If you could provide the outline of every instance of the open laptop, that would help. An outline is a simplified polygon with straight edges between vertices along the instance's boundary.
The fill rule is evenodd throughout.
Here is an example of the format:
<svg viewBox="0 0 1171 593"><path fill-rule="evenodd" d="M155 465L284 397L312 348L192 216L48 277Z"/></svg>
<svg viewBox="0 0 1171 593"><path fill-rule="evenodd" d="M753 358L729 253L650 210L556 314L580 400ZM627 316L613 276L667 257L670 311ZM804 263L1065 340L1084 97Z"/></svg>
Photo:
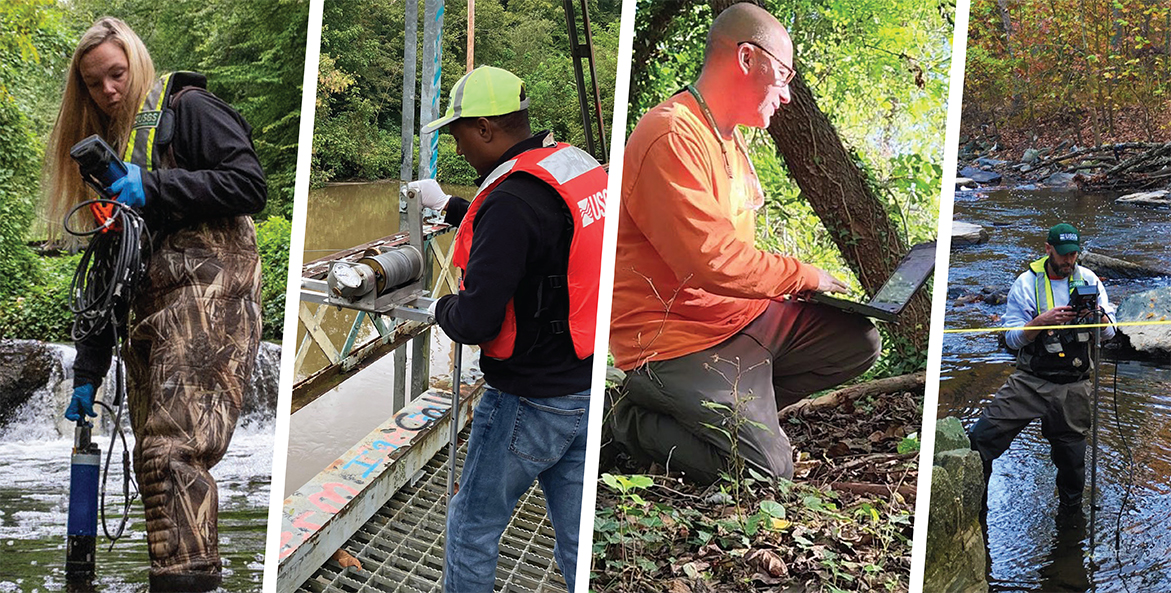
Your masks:
<svg viewBox="0 0 1171 593"><path fill-rule="evenodd" d="M936 242L932 241L914 246L908 254L904 257L888 280L869 303L860 303L832 296L825 293L817 293L809 297L810 301L824 304L862 315L888 322L894 322L915 294L932 274L935 264Z"/></svg>

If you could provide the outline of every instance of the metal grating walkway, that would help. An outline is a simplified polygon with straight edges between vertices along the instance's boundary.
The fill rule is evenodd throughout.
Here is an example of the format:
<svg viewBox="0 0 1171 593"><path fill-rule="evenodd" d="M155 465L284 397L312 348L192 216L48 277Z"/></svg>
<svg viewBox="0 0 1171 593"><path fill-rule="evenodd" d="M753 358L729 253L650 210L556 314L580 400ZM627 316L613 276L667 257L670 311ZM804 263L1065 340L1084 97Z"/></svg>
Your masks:
<svg viewBox="0 0 1171 593"><path fill-rule="evenodd" d="M343 568L331 559L297 589L297 593L350 593L371 591L414 593L439 593L443 561L448 451L446 447L430 460L413 482L403 486L343 547L362 563L363 569ZM495 592L566 593L566 585L553 560L554 531L545 513L543 494L535 483L521 498L501 541ZM468 430L464 431L457 464L462 470Z"/></svg>

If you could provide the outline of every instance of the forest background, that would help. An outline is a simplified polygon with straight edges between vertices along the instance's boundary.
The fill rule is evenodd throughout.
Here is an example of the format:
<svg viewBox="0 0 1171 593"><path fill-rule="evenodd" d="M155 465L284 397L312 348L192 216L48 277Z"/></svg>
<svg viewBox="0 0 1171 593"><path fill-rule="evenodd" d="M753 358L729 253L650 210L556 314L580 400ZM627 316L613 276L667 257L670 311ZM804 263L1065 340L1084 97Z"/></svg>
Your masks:
<svg viewBox="0 0 1171 593"><path fill-rule="evenodd" d="M1171 139L1171 85L1166 74L1171 66L1171 4L1158 0L972 0L969 27L960 143L981 142L972 152L996 145L1011 159L1020 159L1025 148L1055 146L1063 141L1082 147L1127 141L1163 141Z"/></svg>
<svg viewBox="0 0 1171 593"><path fill-rule="evenodd" d="M283 329L286 280L309 0L260 0L245 2L226 0L177 0L163 4L138 0L8 0L0 5L0 337L68 341L72 318L68 306L68 287L79 256L44 249L45 230L37 209L40 199L40 178L46 139L56 118L69 61L79 36L101 15L124 19L146 44L158 71L194 70L207 74L209 90L236 108L253 127L252 140L268 178L267 208L255 217L263 266L264 339L280 339Z"/></svg>
<svg viewBox="0 0 1171 593"><path fill-rule="evenodd" d="M312 164L313 187L332 181L368 181L399 178L402 159L401 137L405 17L402 3L391 0L326 0L324 10ZM530 101L529 111L533 131L551 129L558 140L585 147L563 4L557 0L479 0L475 2L475 65L492 65L509 70L524 80ZM589 0L588 5L598 80L608 135L613 107L621 1L617 0ZM441 113L447 109L450 88L466 73L467 39L467 0L445 1L442 42ZM452 136L440 132L436 179L445 184L472 186L477 175L456 152ZM423 2L419 2L419 42L423 33ZM417 170L419 141L416 130L413 159ZM427 123L415 115L416 126Z"/></svg>

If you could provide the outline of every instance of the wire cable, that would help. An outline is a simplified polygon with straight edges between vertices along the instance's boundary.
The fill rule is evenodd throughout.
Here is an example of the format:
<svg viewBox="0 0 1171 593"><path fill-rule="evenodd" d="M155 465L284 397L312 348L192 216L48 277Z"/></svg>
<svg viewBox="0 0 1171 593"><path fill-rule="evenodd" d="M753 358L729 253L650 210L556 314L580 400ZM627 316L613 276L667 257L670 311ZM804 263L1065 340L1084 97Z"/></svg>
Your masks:
<svg viewBox="0 0 1171 593"><path fill-rule="evenodd" d="M94 199L82 202L71 209L63 222L64 229L71 235L91 238L71 281L69 303L75 319L70 333L75 342L98 336L109 327L114 339L115 348L120 349L123 337L119 335L119 327L125 323L136 286L145 273L144 252L148 254L152 244L150 234L142 217L130 207L114 200ZM104 534L110 541L110 550L123 534L128 523L131 506L141 493L132 476L129 446L122 425L122 418L126 403L125 367L121 356L116 356L113 406L101 401L96 402L113 416L114 431L108 448L101 481L99 510ZM106 492L114 446L120 440L122 444L123 501L122 515L116 530L112 534L106 519ZM88 206L109 207L111 214L93 230L81 231L71 226L70 221L79 210Z"/></svg>
<svg viewBox="0 0 1171 593"><path fill-rule="evenodd" d="M75 314L71 335L76 342L101 333L109 323L119 324L124 321L134 289L145 270L143 253L151 246L150 234L141 216L130 207L114 200L96 199L82 202L70 210L62 224L67 232L75 236L91 238L72 279L69 298L70 310ZM102 225L87 231L79 230L68 224L77 211L90 205L112 207L113 212Z"/></svg>

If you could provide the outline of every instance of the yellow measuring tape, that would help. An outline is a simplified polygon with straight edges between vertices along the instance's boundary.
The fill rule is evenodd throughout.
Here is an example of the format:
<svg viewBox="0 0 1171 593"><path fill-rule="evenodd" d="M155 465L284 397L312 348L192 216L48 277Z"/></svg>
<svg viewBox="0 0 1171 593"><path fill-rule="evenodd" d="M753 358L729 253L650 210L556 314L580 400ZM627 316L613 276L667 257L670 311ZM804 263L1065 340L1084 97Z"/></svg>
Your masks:
<svg viewBox="0 0 1171 593"><path fill-rule="evenodd" d="M1016 330L1049 330L1087 328L1122 327L1166 325L1171 325L1171 320L1165 320L1162 319L1154 321L1139 321L1110 323L1088 324L1064 325L1036 326L996 327L990 327L966 329L944 329L942 333L971 333L994 332L1004 332Z"/></svg>

